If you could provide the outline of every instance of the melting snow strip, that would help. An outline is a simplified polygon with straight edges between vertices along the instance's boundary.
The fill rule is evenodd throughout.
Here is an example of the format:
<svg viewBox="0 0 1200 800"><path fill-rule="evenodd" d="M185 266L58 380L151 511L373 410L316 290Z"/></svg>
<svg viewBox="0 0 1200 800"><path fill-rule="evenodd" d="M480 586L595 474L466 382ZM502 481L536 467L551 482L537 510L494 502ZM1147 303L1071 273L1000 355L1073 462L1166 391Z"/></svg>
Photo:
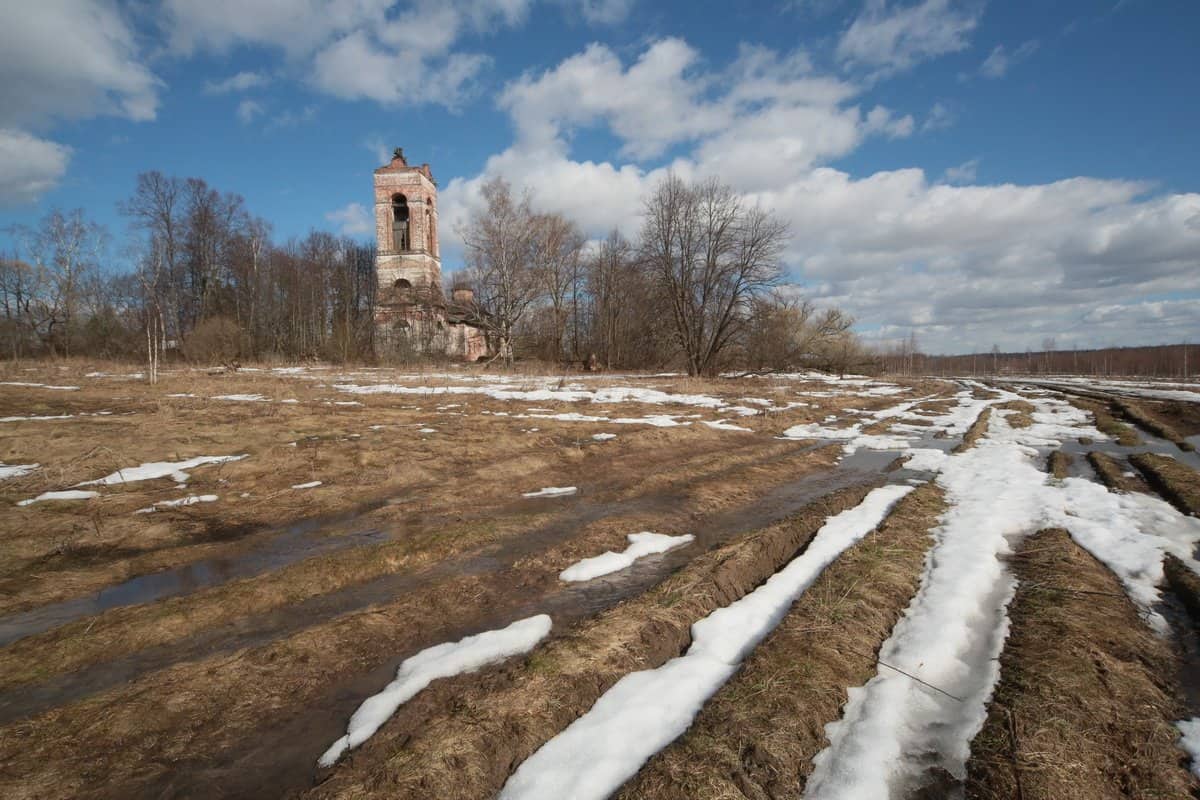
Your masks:
<svg viewBox="0 0 1200 800"><path fill-rule="evenodd" d="M292 485L291 488L295 490L302 490L314 488L323 485L321 480L314 481Z"/></svg>
<svg viewBox="0 0 1200 800"><path fill-rule="evenodd" d="M578 492L577 487L546 487L536 491L532 492L523 493L523 497L529 498L552 497L570 495Z"/></svg>
<svg viewBox="0 0 1200 800"><path fill-rule="evenodd" d="M454 642L446 643L425 649L401 663L395 679L380 692L366 699L351 717L346 735L335 741L319 759L318 766L331 767L346 752L359 746L369 738L394 714L397 709L436 679L475 671L485 666L529 651L551 631L552 621L548 615L543 614L517 621L504 628L485 632Z"/></svg>
<svg viewBox="0 0 1200 800"><path fill-rule="evenodd" d="M51 491L43 493L37 497L17 502L17 506L27 506L36 503L46 501L57 501L84 500L98 497L99 493L95 491L71 490L64 490L60 491Z"/></svg>
<svg viewBox="0 0 1200 800"><path fill-rule="evenodd" d="M40 466L39 464L6 465L0 462L0 480L5 480L24 476Z"/></svg>
<svg viewBox="0 0 1200 800"><path fill-rule="evenodd" d="M217 495L193 495L186 497L173 500L159 501L148 507L136 510L135 514L154 513L161 507L176 507L193 505L199 503L215 502L219 499Z"/></svg>
<svg viewBox="0 0 1200 800"><path fill-rule="evenodd" d="M592 435L591 439L598 441L606 441L617 438L617 434L607 433L597 433Z"/></svg>
<svg viewBox="0 0 1200 800"><path fill-rule="evenodd" d="M40 383L7 381L5 382L0 382L0 386L11 386L35 388L41 388L53 390L57 390L72 391L79 390L79 386L55 385L49 385Z"/></svg>
<svg viewBox="0 0 1200 800"><path fill-rule="evenodd" d="M560 573L559 578L566 582L585 581L624 569L631 565L638 559L649 555L656 554L687 544L694 540L694 536L690 534L673 536L645 531L626 535L630 545L623 552L608 551L600 555L578 561Z"/></svg>
<svg viewBox="0 0 1200 800"><path fill-rule="evenodd" d="M891 485L872 490L860 505L829 518L802 554L752 592L692 625L692 643L687 653L655 669L631 673L620 680L597 701L593 708L537 751L518 768L499 795L502 800L553 800L566 797L581 800L608 798L652 756L684 732L705 701L732 676L747 653L775 628L792 604L839 554L874 530L896 501L911 491L913 487Z"/></svg>
<svg viewBox="0 0 1200 800"><path fill-rule="evenodd" d="M135 467L121 469L104 477L90 481L80 482L77 486L124 484L169 476L177 482L184 482L189 479L188 470L202 465L237 461L248 457L247 454L232 456L201 456L176 462L148 462Z"/></svg>
<svg viewBox="0 0 1200 800"><path fill-rule="evenodd" d="M1191 772L1200 779L1200 717L1177 722L1176 726L1181 733L1180 746L1191 758Z"/></svg>
<svg viewBox="0 0 1200 800"><path fill-rule="evenodd" d="M1028 534L1046 527L1065 527L1074 540L1113 570L1154 629L1166 631L1165 621L1154 611L1163 551L1173 552L1195 566L1190 554L1200 539L1200 520L1185 517L1166 503L1147 496L1115 494L1090 481L1071 478L1055 483L1037 466L1039 446L1056 445L1061 439L1097 435L1084 413L1058 400L1036 400L1032 426L1016 430L1007 423L1008 410L993 413L987 435L964 453L937 458L918 451L926 466L941 466L937 481L946 491L948 508L935 531L920 589L880 651L878 673L862 687L851 688L842 719L825 727L830 746L817 755L803 796L811 800L846 800L850 798L904 796L917 787L931 768L939 768L962 780L971 741L986 719L986 705L998 677L998 656L1008 631L1006 608L1015 584L1000 558ZM996 403L1017 397L1006 393ZM918 677L920 684L897 670Z"/></svg>

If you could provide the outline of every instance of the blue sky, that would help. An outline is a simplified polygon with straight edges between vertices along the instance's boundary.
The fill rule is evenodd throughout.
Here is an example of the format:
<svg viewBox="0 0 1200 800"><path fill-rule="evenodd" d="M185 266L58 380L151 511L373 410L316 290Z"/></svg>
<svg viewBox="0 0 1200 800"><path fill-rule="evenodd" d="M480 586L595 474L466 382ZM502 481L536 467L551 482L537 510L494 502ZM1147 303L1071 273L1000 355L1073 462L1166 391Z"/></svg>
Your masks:
<svg viewBox="0 0 1200 800"><path fill-rule="evenodd" d="M450 0L416 4L389 0L57 0L38 4L0 0L0 226L35 222L49 207L82 207L115 233L112 261L117 267L125 223L115 209L142 170L201 177L219 189L240 193L282 240L319 227L366 236L371 171L396 144L415 162L429 161L440 184L446 271L459 266L453 225L478 205L478 186L495 173L531 190L537 205L569 214L594 237L617 225L634 237L641 198L669 168L687 177L717 176L790 223L789 278L814 299L848 308L866 337L885 340L915 333L930 352L1024 348L1054 337L1060 347L1200 340L1200 162L1194 150L1200 123L1200 6L1193 2L1002 2L801 0L773 3L651 3L644 0Z"/></svg>

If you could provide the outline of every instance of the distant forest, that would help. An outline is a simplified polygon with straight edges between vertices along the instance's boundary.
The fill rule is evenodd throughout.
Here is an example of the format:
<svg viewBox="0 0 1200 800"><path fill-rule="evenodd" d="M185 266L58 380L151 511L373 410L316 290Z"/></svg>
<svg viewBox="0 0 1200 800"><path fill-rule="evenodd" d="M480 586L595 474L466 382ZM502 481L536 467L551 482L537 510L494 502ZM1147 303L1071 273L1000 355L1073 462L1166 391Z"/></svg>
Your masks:
<svg viewBox="0 0 1200 800"><path fill-rule="evenodd" d="M1200 369L1200 345L1190 344L1088 349L1047 349L1018 352L1002 352L997 348L990 352L961 355L927 355L907 346L897 346L879 356L883 371L894 374L916 374L942 376L1037 375L1065 374L1104 377L1128 377L1135 376L1182 380L1195 378Z"/></svg>

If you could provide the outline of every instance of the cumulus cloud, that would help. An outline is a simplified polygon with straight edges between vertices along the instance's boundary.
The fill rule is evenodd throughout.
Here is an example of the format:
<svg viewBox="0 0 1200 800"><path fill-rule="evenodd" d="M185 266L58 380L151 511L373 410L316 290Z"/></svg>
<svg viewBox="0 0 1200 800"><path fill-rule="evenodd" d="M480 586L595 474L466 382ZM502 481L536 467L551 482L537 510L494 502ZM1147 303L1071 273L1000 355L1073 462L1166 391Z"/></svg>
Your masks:
<svg viewBox="0 0 1200 800"><path fill-rule="evenodd" d="M339 232L343 235L350 236L361 236L374 232L374 226L370 211L360 203L352 202L342 208L329 212L324 216L327 220L338 225Z"/></svg>
<svg viewBox="0 0 1200 800"><path fill-rule="evenodd" d="M214 82L210 81L205 83L204 92L210 94L223 94L246 91L252 89L266 87L271 81L271 77L265 73L250 71L242 71L223 80Z"/></svg>
<svg viewBox="0 0 1200 800"><path fill-rule="evenodd" d="M363 145L372 155L375 161L379 166L390 162L392 153L392 149L385 141L382 137L376 134L372 134L363 141Z"/></svg>
<svg viewBox="0 0 1200 800"><path fill-rule="evenodd" d="M867 69L883 75L907 70L924 61L964 49L968 46L970 34L977 26L983 12L983 2L946 0L925 0L907 5L889 5L886 0L868 0L862 11L840 37L836 49L837 57L846 65Z"/></svg>
<svg viewBox="0 0 1200 800"><path fill-rule="evenodd" d="M11 129L0 129L0 205L11 206L34 202L44 193L56 185L67 169L71 152L69 147L33 136L22 131Z"/></svg>
<svg viewBox="0 0 1200 800"><path fill-rule="evenodd" d="M976 181L979 163L979 159L976 158L948 168L944 171L943 176L944 180L948 183L971 183Z"/></svg>
<svg viewBox="0 0 1200 800"><path fill-rule="evenodd" d="M1030 57L1039 47L1038 41L1031 40L1023 43L1011 53L1007 52L1003 44L997 45L982 63L979 70L980 74L987 78L997 79L1003 77L1011 67Z"/></svg>
<svg viewBox="0 0 1200 800"><path fill-rule="evenodd" d="M454 108L471 95L472 84L490 60L484 54L457 51L455 47L465 34L485 34L524 22L532 0L420 0L404 8L394 0L208 0L202 4L187 0L166 0L163 13L173 52L185 56L200 50L223 52L239 45L257 45L281 50L314 88L342 99L367 99L387 106L431 103Z"/></svg>
<svg viewBox="0 0 1200 800"><path fill-rule="evenodd" d="M259 102L251 99L245 99L239 102L236 111L236 115L241 124L248 125L257 117L261 116L265 110Z"/></svg>
<svg viewBox="0 0 1200 800"><path fill-rule="evenodd" d="M58 121L84 119L99 115L112 115L135 121L153 120L156 115L160 82L140 60L133 31L115 4L98 0L61 0L51 3L29 3L4 15L4 24L0 28L0 203L10 205L34 202L55 185L67 169L72 149L27 132L47 127Z"/></svg>
<svg viewBox="0 0 1200 800"><path fill-rule="evenodd" d="M634 6L636 0L565 0L566 5L570 8L576 8L588 24L599 25L613 25L626 19Z"/></svg>
<svg viewBox="0 0 1200 800"><path fill-rule="evenodd" d="M846 81L816 74L804 56L753 48L743 51L735 68L709 73L685 41L667 40L653 43L627 66L603 46L593 45L541 74L529 74L510 84L499 101L513 119L514 143L488 160L480 175L452 179L441 192L447 261L454 261L455 225L480 206L479 187L490 176L501 175L533 192L537 206L566 214L597 238L615 226L636 235L642 200L669 169L688 179L715 175L788 222L793 235L785 258L791 275L818 302L840 305L856 316L871 336L900 338L915 330L926 348L949 353L1000 346L1017 350L1051 335L1061 342L1108 343L1102 338L1122 331L1123 341L1144 341L1151 328L1138 322L1148 311L1103 312L1114 321L1102 331L1084 319L1105 306L1138 307L1154 295L1200 293L1200 194L1154 195L1148 183L1079 177L1045 184L976 185L978 161L960 163L935 180L917 167L856 176L832 165L868 137L913 135L912 116L853 104L859 89ZM601 126L619 138L625 160L595 161L572 158L570 142L576 129ZM647 112L659 102L698 124L690 132ZM643 157L683 145L684 154L663 162ZM1181 319L1191 301L1170 311ZM619 91L593 85L617 83Z"/></svg>
<svg viewBox="0 0 1200 800"><path fill-rule="evenodd" d="M102 114L121 116L136 121L155 119L160 81L139 61L133 30L114 4L92 0L61 0L50 3L29 3L5 15L0 38L0 125L17 126L41 125L54 120L86 118Z"/></svg>

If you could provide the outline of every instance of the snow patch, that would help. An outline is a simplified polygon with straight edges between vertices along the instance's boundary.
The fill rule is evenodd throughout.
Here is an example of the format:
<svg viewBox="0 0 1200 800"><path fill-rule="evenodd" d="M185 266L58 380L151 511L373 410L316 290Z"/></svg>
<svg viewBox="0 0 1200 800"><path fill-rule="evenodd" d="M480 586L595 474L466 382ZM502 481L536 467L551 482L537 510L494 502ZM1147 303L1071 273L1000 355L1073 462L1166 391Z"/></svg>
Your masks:
<svg viewBox="0 0 1200 800"><path fill-rule="evenodd" d="M500 794L501 800L552 800L569 797L575 800L598 800L609 797L652 756L684 732L705 701L731 677L746 654L774 629L791 605L838 555L872 531L897 501L913 489L905 486L886 486L871 491L860 505L829 518L803 553L756 590L692 625L692 644L687 653L656 669L629 673L603 695L592 708L525 761L511 777Z"/></svg>
<svg viewBox="0 0 1200 800"><path fill-rule="evenodd" d="M71 490L64 490L60 491L52 491L46 492L34 498L17 502L17 506L27 506L37 502L48 501L86 500L99 496L99 493L95 491Z"/></svg>
<svg viewBox="0 0 1200 800"><path fill-rule="evenodd" d="M36 463L20 465L6 465L0 462L0 480L5 480L13 478L22 477L39 467L41 465Z"/></svg>
<svg viewBox="0 0 1200 800"><path fill-rule="evenodd" d="M626 535L630 545L622 552L608 551L600 555L584 559L575 563L560 573L559 578L566 582L585 581L624 569L633 564L637 559L653 554L661 553L694 541L694 536L690 534L673 536L645 531Z"/></svg>
<svg viewBox="0 0 1200 800"><path fill-rule="evenodd" d="M551 497L564 496L574 494L578 491L577 487L572 486L570 487L545 487L536 491L524 493L522 496L528 498Z"/></svg>
<svg viewBox="0 0 1200 800"><path fill-rule="evenodd" d="M7 386L11 386L37 388L41 388L53 390L57 390L70 391L79 390L79 386L59 385L49 385L40 383L9 381L0 382L0 385Z"/></svg>
<svg viewBox="0 0 1200 800"><path fill-rule="evenodd" d="M202 465L237 461L248 457L248 453L234 456L202 456L175 462L146 462L137 467L121 469L109 475L95 480L82 482L75 486L104 485L112 485L136 482L169 476L177 482L184 482L190 478L186 471Z"/></svg>
<svg viewBox="0 0 1200 800"><path fill-rule="evenodd" d="M154 513L159 507L176 507L193 505L199 503L215 502L219 499L217 495L193 495L186 497L173 500L159 501L148 507L136 510L134 513L140 514L147 513Z"/></svg>
<svg viewBox="0 0 1200 800"><path fill-rule="evenodd" d="M221 400L243 402L267 402L268 398L260 394L230 394L213 396L212 399Z"/></svg>
<svg viewBox="0 0 1200 800"><path fill-rule="evenodd" d="M1177 722L1176 726L1181 733L1180 746L1191 757L1191 772L1200 779L1200 717Z"/></svg>
<svg viewBox="0 0 1200 800"><path fill-rule="evenodd" d="M1061 527L1116 574L1151 626L1164 633L1167 623L1155 612L1163 551L1174 552L1195 568L1191 554L1200 538L1200 520L1184 516L1164 502L1142 495L1117 495L1090 481L1071 478L1055 483L1037 465L1042 457L1030 444L1057 443L1060 438L1097 434L1082 413L1059 400L1037 399L1030 427L1016 430L1006 422L1010 411L994 410L987 435L965 452L940 458L918 453L931 467L942 461L938 482L946 491L948 506L936 529L919 591L881 649L877 674L862 687L851 688L842 719L825 727L830 746L816 756L804 796L810 800L906 796L932 767L964 780L970 742L986 719L986 705L998 676L998 656L1008 629L1006 607L1015 585L1001 558L1028 534L1047 527ZM902 670L954 697L917 682L895 670ZM1008 394L992 402L1001 403L1016 396Z"/></svg>
<svg viewBox="0 0 1200 800"><path fill-rule="evenodd" d="M322 481L318 480L309 482L292 485L291 488L295 490L302 490L314 488L322 485Z"/></svg>
<svg viewBox="0 0 1200 800"><path fill-rule="evenodd" d="M359 746L369 738L394 714L397 709L436 679L475 671L485 666L529 651L551 631L552 621L548 615L542 614L514 622L507 627L470 636L456 642L446 643L425 649L401 663L395 679L380 692L364 701L350 719L347 734L333 743L317 762L320 767L330 767L346 752Z"/></svg>

